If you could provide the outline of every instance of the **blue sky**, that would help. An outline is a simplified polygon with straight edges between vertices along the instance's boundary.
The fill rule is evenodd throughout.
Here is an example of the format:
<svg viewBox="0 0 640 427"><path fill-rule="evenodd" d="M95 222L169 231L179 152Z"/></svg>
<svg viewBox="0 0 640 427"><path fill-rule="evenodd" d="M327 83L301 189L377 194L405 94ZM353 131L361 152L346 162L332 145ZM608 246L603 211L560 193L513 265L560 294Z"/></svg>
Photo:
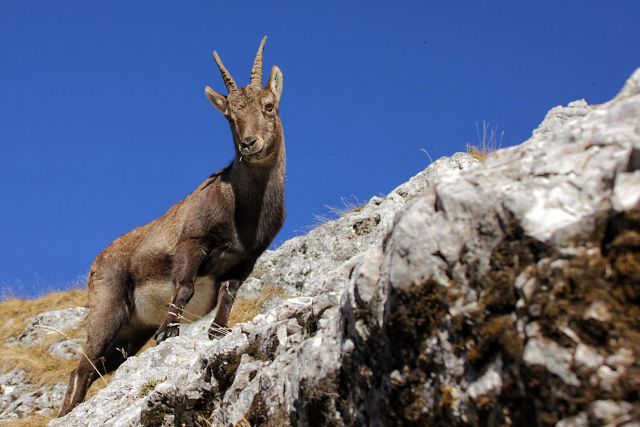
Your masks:
<svg viewBox="0 0 640 427"><path fill-rule="evenodd" d="M87 271L94 256L118 236L157 217L192 190L212 172L226 165L234 154L228 125L202 94L205 84L225 92L210 52L216 48L239 84L247 84L252 60L261 37L266 34L265 70L278 63L285 77L281 113L288 147L287 222L275 241L276 245L311 228L315 215L327 214L327 205L340 207L342 198L363 201L392 189L430 164L424 148L433 159L464 150L466 143L477 143L476 124L486 121L504 131L503 147L525 141L549 108L581 98L596 104L611 98L640 63L640 1L559 1L523 2L505 1L309 2L135 1L41 1L3 0L0 4L0 196L0 287L15 295L30 296L65 286Z"/></svg>

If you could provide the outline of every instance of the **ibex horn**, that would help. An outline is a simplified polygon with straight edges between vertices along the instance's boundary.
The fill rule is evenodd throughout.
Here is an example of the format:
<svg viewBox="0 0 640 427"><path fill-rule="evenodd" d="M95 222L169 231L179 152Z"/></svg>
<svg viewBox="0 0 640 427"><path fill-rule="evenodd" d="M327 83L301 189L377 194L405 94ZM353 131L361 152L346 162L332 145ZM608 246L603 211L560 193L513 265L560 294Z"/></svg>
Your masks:
<svg viewBox="0 0 640 427"><path fill-rule="evenodd" d="M225 85L229 93L238 89L236 84L233 78L222 62L219 56L215 50L213 54L215 60L217 64L219 69Z"/></svg>
<svg viewBox="0 0 640 427"><path fill-rule="evenodd" d="M262 87L262 64L263 50L268 36L264 36L261 41L255 58L251 72L250 83L251 86L255 86Z"/></svg>

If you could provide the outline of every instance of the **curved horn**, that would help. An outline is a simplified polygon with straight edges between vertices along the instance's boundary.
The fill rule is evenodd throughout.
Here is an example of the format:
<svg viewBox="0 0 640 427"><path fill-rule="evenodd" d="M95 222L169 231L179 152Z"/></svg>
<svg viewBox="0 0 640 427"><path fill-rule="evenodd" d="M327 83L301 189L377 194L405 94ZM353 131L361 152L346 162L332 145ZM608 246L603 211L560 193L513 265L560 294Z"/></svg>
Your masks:
<svg viewBox="0 0 640 427"><path fill-rule="evenodd" d="M229 93L238 89L236 84L233 78L222 62L219 56L215 50L213 54L215 60L217 64L219 69L225 85Z"/></svg>
<svg viewBox="0 0 640 427"><path fill-rule="evenodd" d="M261 41L255 58L251 72L250 83L251 86L255 86L262 87L262 62L263 50L268 36L264 36Z"/></svg>

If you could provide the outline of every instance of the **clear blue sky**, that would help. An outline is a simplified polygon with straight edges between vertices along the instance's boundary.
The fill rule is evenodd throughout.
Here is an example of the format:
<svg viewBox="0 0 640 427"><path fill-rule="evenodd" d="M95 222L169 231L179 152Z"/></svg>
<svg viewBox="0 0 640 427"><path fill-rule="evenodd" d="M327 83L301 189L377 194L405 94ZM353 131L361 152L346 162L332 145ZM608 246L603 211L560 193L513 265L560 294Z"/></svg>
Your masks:
<svg viewBox="0 0 640 427"><path fill-rule="evenodd" d="M202 94L205 84L225 91L210 52L216 48L238 83L246 84L258 41L266 33L265 70L278 63L285 77L281 111L288 149L287 222L275 241L276 245L309 229L316 214L326 214L326 205L340 206L342 196L362 201L392 189L428 165L427 149L433 159L464 150L466 144L476 142L476 122L488 121L504 131L503 147L525 141L550 107L581 98L596 104L611 98L640 62L640 1L555 1L533 2L495 1L358 1L287 2L181 1L39 1L3 0L0 4L0 196L0 286L17 295L31 295L62 287L87 271L94 256L118 236L157 217L231 159L233 152L228 125Z"/></svg>

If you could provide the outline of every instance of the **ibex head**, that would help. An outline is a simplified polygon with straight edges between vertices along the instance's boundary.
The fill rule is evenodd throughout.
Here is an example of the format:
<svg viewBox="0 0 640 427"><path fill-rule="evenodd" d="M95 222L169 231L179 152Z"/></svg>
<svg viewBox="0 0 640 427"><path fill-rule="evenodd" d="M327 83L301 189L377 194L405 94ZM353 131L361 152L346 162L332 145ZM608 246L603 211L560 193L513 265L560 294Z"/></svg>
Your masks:
<svg viewBox="0 0 640 427"><path fill-rule="evenodd" d="M278 109L283 87L283 77L279 68L274 65L266 87L262 87L262 56L267 37L265 35L260 44L253 64L249 85L240 89L215 50L213 54L229 94L225 97L208 86L204 90L210 102L228 119L232 131L236 153L242 161L257 163L264 161L269 158L276 150L281 137L281 127Z"/></svg>

